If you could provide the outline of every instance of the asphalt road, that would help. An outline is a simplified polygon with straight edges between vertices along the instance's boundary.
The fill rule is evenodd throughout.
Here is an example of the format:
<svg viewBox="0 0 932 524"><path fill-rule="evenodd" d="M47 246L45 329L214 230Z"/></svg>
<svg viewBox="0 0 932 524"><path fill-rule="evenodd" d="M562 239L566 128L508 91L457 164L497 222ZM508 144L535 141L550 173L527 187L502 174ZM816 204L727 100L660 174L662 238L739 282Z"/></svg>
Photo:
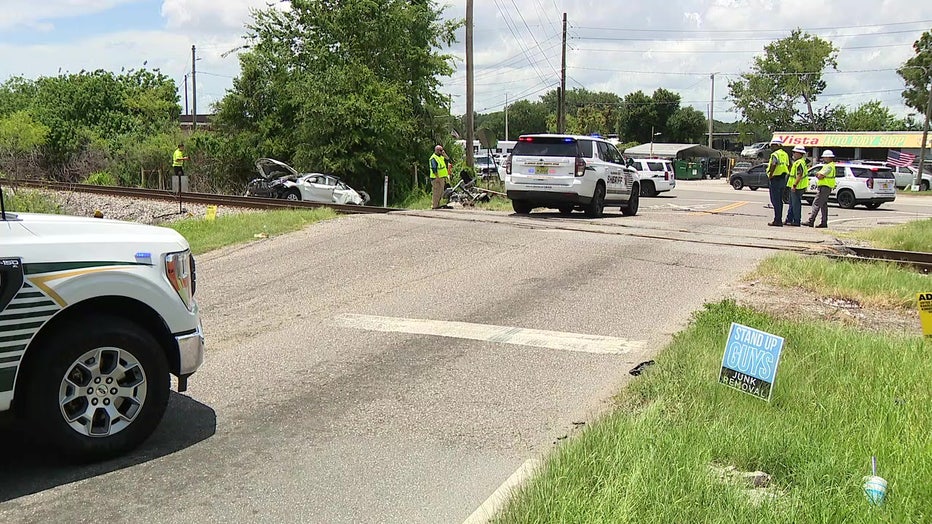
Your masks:
<svg viewBox="0 0 932 524"><path fill-rule="evenodd" d="M610 397L629 380L629 369L654 355L704 302L726 296L730 285L760 259L780 250L811 250L834 242L830 231L767 227L766 191L735 191L721 181L682 182L672 194L642 201L642 212L634 218L614 214L600 221L539 212L527 217L469 210L447 210L339 218L292 234L206 254L198 259L198 298L209 343L208 358L184 395L174 395L162 426L140 450L120 460L88 466L63 465L11 426L0 431L6 454L0 458L0 521L5 522L464 522L516 469L541 456L610 404ZM832 209L831 223L847 229L932 215L932 199L912 197L873 211Z"/></svg>

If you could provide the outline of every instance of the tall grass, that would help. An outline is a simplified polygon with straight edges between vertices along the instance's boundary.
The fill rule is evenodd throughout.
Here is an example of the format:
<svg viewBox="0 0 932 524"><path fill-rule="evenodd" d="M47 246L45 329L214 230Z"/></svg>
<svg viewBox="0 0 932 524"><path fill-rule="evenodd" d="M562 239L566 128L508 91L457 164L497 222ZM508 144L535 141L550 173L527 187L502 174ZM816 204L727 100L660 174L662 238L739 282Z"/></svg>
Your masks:
<svg viewBox="0 0 932 524"><path fill-rule="evenodd" d="M754 276L769 283L785 287L797 287L825 296L854 300L864 305L891 308L910 308L915 306L916 293L932 288L932 278L912 270L903 268L891 263L870 263L828 259L824 257L806 257L795 254L782 254L768 258L762 262Z"/></svg>
<svg viewBox="0 0 932 524"><path fill-rule="evenodd" d="M877 228L855 233L855 237L871 242L873 246L889 249L928 252L932 252L932 218L928 219L912 221L901 225Z"/></svg>
<svg viewBox="0 0 932 524"><path fill-rule="evenodd" d="M193 254L198 254L225 246L256 240L256 234L263 238L299 230L311 224L324 220L335 218L337 214L330 208L318 208L309 210L282 210L235 214L219 216L214 221L208 221L202 218L181 220L166 225L180 233L188 240Z"/></svg>
<svg viewBox="0 0 932 524"><path fill-rule="evenodd" d="M520 489L497 522L700 522L704 523L895 522L924 522L932 518L932 452L928 431L932 426L931 347L918 336L913 338L872 335L816 323L784 322L726 302L708 306L657 358L655 364L620 394L618 409L562 446L529 484ZM772 402L767 403L716 383L729 327L733 321L784 336L786 342L777 373ZM708 473L710 464L731 465L746 471L762 470L770 474L777 497L758 506L751 504L745 491ZM889 481L887 503L881 508L870 507L862 492L862 476L870 474L870 456L878 456L879 474Z"/></svg>

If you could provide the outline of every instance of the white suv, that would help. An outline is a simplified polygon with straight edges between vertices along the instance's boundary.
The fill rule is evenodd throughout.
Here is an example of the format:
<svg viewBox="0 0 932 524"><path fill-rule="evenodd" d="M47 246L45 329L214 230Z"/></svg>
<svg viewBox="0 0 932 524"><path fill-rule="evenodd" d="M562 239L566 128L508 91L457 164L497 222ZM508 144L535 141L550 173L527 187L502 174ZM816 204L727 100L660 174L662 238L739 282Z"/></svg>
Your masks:
<svg viewBox="0 0 932 524"><path fill-rule="evenodd" d="M829 196L829 201L836 201L841 208L849 209L861 203L870 209L875 209L885 202L893 202L896 197L896 191L895 178L892 170L888 167L858 163L837 162L836 167L836 184ZM814 176L822 169L824 164L815 164L809 171L809 187L804 194L803 198L811 205L815 198L818 179Z"/></svg>
<svg viewBox="0 0 932 524"><path fill-rule="evenodd" d="M637 178L640 183L640 192L641 196L653 197L662 192L668 192L675 188L676 184L673 167L669 160L654 158L648 158L646 159L629 159L627 165L634 168L637 172Z"/></svg>
<svg viewBox="0 0 932 524"><path fill-rule="evenodd" d="M507 195L512 201L514 211L519 214L526 214L536 207L556 208L566 216L576 209L583 209L589 217L601 217L607 204L619 205L623 214L627 216L635 215L638 210L640 188L635 169L625 166L623 158L613 144L598 137L555 134L521 135L506 163L505 170L505 187Z"/></svg>
<svg viewBox="0 0 932 524"><path fill-rule="evenodd" d="M863 161L864 164L890 167L894 173L897 188L904 188L911 187L915 180L915 176L918 170L918 167L908 166L895 166L885 162L877 161ZM921 176L920 187L920 191L928 191L932 185L932 174L925 172Z"/></svg>

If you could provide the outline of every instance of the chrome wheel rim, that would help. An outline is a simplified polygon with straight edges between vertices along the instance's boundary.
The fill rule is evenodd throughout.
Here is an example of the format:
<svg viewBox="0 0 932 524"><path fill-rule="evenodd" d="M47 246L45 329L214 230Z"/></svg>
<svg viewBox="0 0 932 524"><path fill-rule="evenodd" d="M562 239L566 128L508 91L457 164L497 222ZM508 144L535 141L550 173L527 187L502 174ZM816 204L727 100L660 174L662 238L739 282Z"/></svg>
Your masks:
<svg viewBox="0 0 932 524"><path fill-rule="evenodd" d="M143 367L131 353L115 347L104 347L88 351L69 366L61 382L58 400L62 415L69 426L81 435L89 437L103 437L113 435L127 428L138 416L145 402L147 391L147 380Z"/></svg>

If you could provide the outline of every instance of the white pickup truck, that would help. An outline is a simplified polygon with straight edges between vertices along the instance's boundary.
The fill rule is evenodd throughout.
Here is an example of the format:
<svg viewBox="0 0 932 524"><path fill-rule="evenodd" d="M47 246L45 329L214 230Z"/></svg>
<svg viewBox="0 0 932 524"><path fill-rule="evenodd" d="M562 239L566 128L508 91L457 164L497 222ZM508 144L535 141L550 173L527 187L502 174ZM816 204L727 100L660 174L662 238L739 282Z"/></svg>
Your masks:
<svg viewBox="0 0 932 524"><path fill-rule="evenodd" d="M194 262L186 239L171 229L117 221L66 216L2 212L0 216L0 411L12 411L30 433L61 454L82 461L103 459L128 451L146 439L158 425L167 407L172 374L178 377L178 391L185 391L188 377L202 364L205 348L195 296L196 279Z"/></svg>

